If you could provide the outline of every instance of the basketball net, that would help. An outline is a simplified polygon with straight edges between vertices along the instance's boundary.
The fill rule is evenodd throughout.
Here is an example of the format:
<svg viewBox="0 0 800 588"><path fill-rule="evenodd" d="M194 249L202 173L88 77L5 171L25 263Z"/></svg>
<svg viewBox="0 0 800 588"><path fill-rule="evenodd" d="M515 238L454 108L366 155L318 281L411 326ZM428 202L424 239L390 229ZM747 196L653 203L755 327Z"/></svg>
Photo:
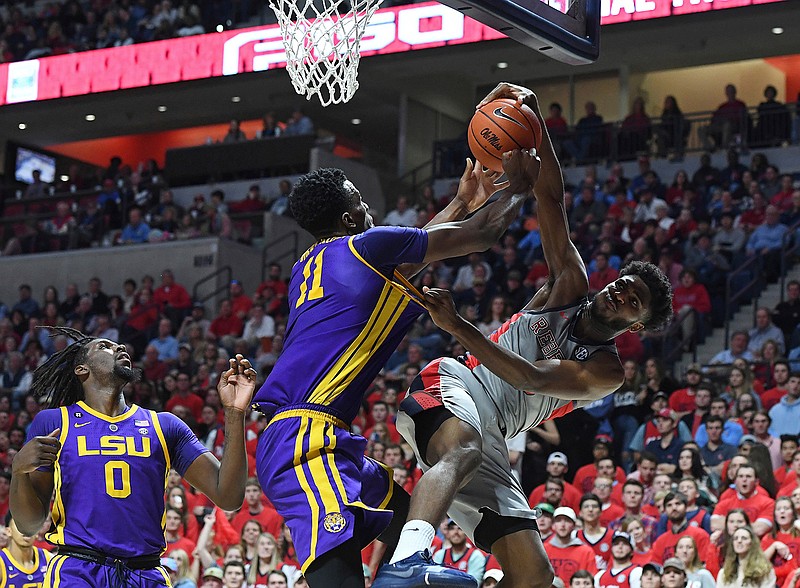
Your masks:
<svg viewBox="0 0 800 588"><path fill-rule="evenodd" d="M277 16L287 57L287 70L296 92L310 100L316 93L323 106L347 102L352 98L359 86L357 79L360 56L360 41L372 16L383 0L270 0L270 5Z"/></svg>

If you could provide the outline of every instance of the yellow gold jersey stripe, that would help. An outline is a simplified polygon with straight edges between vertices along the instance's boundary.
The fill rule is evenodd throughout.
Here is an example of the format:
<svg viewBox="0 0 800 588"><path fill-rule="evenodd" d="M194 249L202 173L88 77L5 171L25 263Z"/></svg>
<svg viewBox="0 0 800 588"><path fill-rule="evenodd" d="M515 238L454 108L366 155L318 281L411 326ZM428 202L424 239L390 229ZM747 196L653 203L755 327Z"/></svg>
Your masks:
<svg viewBox="0 0 800 588"><path fill-rule="evenodd" d="M388 286L384 286L377 303L365 326L353 342L343 353L337 361L330 369L326 375L309 396L308 401L311 403L320 404L326 393L331 386L330 382L340 375L341 371L347 367L352 357L358 350L363 342L369 335L375 325L380 319L385 306L388 302L391 291Z"/></svg>
<svg viewBox="0 0 800 588"><path fill-rule="evenodd" d="M164 476L164 482L165 494L168 483L169 473L171 469L171 459L166 441L156 412L152 410L149 410L150 418L157 436L161 445L164 456L166 466ZM166 531L165 527L166 523L166 503L165 503L161 521L161 527L164 534L164 551L166 548L167 541L166 538Z"/></svg>
<svg viewBox="0 0 800 588"><path fill-rule="evenodd" d="M60 447L57 458L54 464L54 500L51 513L52 519L55 527L54 531L47 534L46 538L51 542L58 545L64 545L64 528L66 515L61 491L63 482L61 468L59 460L62 449L63 450L69 431L70 422L67 407L62 406L60 409L62 418L60 435L59 436Z"/></svg>
<svg viewBox="0 0 800 588"><path fill-rule="evenodd" d="M339 396L353 381L372 357L374 350L382 344L391 332L392 327L408 304L408 300L400 293L394 290L390 290L386 306L387 310L383 311L363 341L354 342L334 366L327 377L319 384L313 396L321 404L329 404Z"/></svg>
<svg viewBox="0 0 800 588"><path fill-rule="evenodd" d="M313 561L316 557L317 536L318 532L319 512L319 505L315 496L309 484L303 469L303 449L304 439L310 426L311 420L305 417L301 417L300 427L296 438L293 463L295 472L301 487L306 495L307 500L311 511L311 538L310 553L308 559L301 563L301 570L305 573L306 569Z"/></svg>
<svg viewBox="0 0 800 588"><path fill-rule="evenodd" d="M362 257L356 250L353 244L353 240L355 235L348 240L348 245L354 256L389 284L389 286L395 289L404 296L420 305L424 307L422 294L403 276L396 269L394 274L402 284L395 282L381 273L378 269L373 266Z"/></svg>

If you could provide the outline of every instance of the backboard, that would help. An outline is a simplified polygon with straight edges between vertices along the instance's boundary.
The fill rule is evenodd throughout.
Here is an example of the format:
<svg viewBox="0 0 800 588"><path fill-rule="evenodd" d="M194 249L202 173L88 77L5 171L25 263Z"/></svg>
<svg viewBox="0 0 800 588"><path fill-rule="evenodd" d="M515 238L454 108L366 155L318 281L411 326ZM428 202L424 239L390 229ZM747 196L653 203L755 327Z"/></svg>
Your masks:
<svg viewBox="0 0 800 588"><path fill-rule="evenodd" d="M596 60L599 55L600 17L600 0L437 0L495 29L509 37L561 62L574 65L587 64Z"/></svg>

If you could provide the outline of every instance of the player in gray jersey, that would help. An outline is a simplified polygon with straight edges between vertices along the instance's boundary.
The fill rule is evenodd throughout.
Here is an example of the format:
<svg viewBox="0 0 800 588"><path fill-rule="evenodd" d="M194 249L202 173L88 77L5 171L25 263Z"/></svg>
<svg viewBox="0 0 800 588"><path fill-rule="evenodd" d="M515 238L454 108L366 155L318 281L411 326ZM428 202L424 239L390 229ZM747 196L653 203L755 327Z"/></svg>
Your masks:
<svg viewBox="0 0 800 588"><path fill-rule="evenodd" d="M536 96L526 88L501 83L480 104L502 97L521 100L534 110L542 125L541 172L534 187L543 249L550 272L549 280L524 308L488 338L457 314L450 292L439 289L425 289L428 310L437 325L454 336L469 352L463 359L436 359L419 374L398 412L397 427L414 450L424 473L412 496L409 516L391 563L380 570L373 588L411 586L409 579L426 577L419 553L430 548L435 528L447 513L469 535L477 546L494 554L504 570L503 587L550 587L554 575L537 530L535 515L511 471L505 440L546 420L556 418L613 392L623 383L623 372L613 339L625 331L657 330L667 324L672 314L672 294L668 278L653 264L634 261L622 270L619 277L590 299L585 265L569 237L561 170L543 121ZM467 574L458 586L476 586Z"/></svg>

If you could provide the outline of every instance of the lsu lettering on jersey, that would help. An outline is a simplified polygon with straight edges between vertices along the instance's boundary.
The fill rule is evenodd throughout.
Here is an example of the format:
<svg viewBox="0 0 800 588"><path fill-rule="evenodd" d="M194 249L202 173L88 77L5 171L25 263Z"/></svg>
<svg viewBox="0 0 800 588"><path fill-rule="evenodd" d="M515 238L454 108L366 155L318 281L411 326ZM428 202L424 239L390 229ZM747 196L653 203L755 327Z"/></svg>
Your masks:
<svg viewBox="0 0 800 588"><path fill-rule="evenodd" d="M43 549L34 547L34 559L33 564L30 568L26 568L14 559L8 548L5 548L0 551L0 565L3 567L0 570L0 588L42 588L48 563L52 555Z"/></svg>
<svg viewBox="0 0 800 588"><path fill-rule="evenodd" d="M599 344L593 344L577 339L573 333L579 314L589 301L583 299L571 305L540 311L523 311L514 315L500 328L491 335L490 339L502 347L513 351L530 361L545 359L562 359L582 362L587 360L597 353L603 351L617 355L614 340ZM467 356L466 364L484 387L496 406L501 419L506 438L510 438L539 424L543 421L561 416L589 403L582 401L567 401L529 391L517 390L485 367L474 356Z"/></svg>
<svg viewBox="0 0 800 588"><path fill-rule="evenodd" d="M110 417L96 411L82 401L72 405L40 412L33 421L28 433L28 439L49 434L59 428L61 447L54 467L55 495L52 511L54 529L45 536L50 543L96 550L115 557L126 558L160 554L166 547L164 534L166 481L169 470L174 469L183 475L196 458L207 451L184 422L170 413L158 413L133 405L121 415Z"/></svg>
<svg viewBox="0 0 800 588"><path fill-rule="evenodd" d="M273 370L254 398L264 412L271 415L280 408L295 405L322 405L348 425L358 413L363 395L411 325L425 310L411 299L392 278L396 265L422 262L427 249L427 232L418 229L399 227L377 227L355 236L326 239L310 247L293 267L289 288L289 314L284 349Z"/></svg>

